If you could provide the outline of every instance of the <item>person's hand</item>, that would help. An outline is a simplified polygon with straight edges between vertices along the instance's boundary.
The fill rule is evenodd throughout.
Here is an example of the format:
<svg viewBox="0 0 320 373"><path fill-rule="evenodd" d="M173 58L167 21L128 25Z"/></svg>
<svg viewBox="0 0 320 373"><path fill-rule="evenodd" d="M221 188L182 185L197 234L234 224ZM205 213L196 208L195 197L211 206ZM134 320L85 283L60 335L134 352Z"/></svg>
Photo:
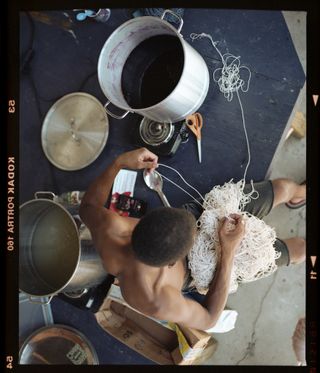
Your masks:
<svg viewBox="0 0 320 373"><path fill-rule="evenodd" d="M138 169L142 169L144 168L149 169L150 172L154 170L158 165L158 157L152 152L145 148L142 148L135 150L124 153L117 157L116 162L120 168Z"/></svg>
<svg viewBox="0 0 320 373"><path fill-rule="evenodd" d="M245 232L245 223L242 216L237 214L230 214L230 216L222 220L221 225L219 231L219 237L220 245L223 251L227 250L229 252L234 252L239 246L244 236Z"/></svg>

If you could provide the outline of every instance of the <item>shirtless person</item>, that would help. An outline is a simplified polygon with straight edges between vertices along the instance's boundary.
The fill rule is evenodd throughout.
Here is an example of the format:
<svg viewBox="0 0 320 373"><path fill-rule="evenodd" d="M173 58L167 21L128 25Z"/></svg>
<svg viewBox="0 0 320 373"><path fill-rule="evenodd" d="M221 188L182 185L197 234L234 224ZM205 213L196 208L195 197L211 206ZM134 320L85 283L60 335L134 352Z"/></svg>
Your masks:
<svg viewBox="0 0 320 373"><path fill-rule="evenodd" d="M91 232L94 243L101 257L105 269L108 273L117 277L123 297L127 303L144 314L158 319L171 321L185 326L203 330L207 330L215 325L226 304L231 273L235 252L245 233L245 225L240 215L233 214L235 229L231 231L226 230L226 220L222 221L219 233L221 248L221 258L208 292L202 305L191 299L184 297L181 291L188 276L186 257L193 244L196 228L195 216L189 212L193 208L160 208L152 210L141 219L120 216L104 207L112 187L113 181L121 168L154 170L157 166L158 156L143 148L121 154L106 169L89 187L81 203L80 216ZM279 179L255 184L261 197L253 202L252 213L258 216L269 212L272 207L284 202L299 203L305 198L305 186L301 186L287 179ZM300 238L292 238L284 241L278 240L276 249L282 252L278 265L302 262L305 258L305 241ZM265 203L258 203L261 199Z"/></svg>

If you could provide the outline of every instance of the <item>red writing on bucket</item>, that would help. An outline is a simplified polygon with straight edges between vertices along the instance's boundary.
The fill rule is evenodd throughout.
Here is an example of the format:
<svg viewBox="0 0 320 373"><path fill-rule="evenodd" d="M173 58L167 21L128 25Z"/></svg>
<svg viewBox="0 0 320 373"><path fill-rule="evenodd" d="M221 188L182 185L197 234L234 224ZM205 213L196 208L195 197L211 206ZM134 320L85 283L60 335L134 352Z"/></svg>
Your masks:
<svg viewBox="0 0 320 373"><path fill-rule="evenodd" d="M15 207L14 200L14 196L15 188L14 184L15 178L15 158L13 157L8 157L8 178L7 201L7 230L8 234L7 239L7 250L9 251L13 251L14 249L14 208Z"/></svg>

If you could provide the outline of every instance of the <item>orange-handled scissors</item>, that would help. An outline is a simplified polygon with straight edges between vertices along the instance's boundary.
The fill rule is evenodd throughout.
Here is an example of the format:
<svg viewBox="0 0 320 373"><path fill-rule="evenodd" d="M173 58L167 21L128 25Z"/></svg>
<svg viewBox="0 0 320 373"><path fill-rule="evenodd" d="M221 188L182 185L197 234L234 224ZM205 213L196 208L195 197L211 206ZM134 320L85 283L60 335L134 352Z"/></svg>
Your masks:
<svg viewBox="0 0 320 373"><path fill-rule="evenodd" d="M202 117L200 113L195 113L188 116L187 116L186 120L186 124L195 135L197 139L198 155L199 159L199 163L201 163L201 129L203 125L203 121Z"/></svg>

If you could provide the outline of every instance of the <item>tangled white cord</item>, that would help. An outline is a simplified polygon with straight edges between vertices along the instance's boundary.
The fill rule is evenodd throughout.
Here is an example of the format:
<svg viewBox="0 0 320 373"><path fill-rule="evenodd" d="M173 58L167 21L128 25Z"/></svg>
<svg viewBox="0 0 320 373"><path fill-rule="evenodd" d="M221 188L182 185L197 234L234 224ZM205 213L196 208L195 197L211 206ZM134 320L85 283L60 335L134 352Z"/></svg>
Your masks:
<svg viewBox="0 0 320 373"><path fill-rule="evenodd" d="M175 169L174 168L164 164L160 163L158 163L158 165L169 169L173 171L178 174L178 175L186 185L187 185L192 189L200 196L201 200L204 200L204 198L199 191L186 181L180 173ZM181 187L176 183L164 175L157 171L161 176L163 178L171 183L177 187L192 198L195 202L203 208L205 207L200 203L200 202L184 189Z"/></svg>
<svg viewBox="0 0 320 373"><path fill-rule="evenodd" d="M244 206L253 198L254 191L248 194L243 194L242 181L233 184L232 180L222 186L215 186L205 197L204 204L205 208L197 223L199 229L196 236L195 242L188 256L189 261L188 263L195 286L200 293L205 294L214 276L221 249L219 239L219 222L223 217L227 217L232 213L236 213L242 215L245 221L245 234L236 252L229 287L229 293L236 291L239 283L244 282L250 282L269 275L275 271L277 267L274 261L279 257L279 253L275 251L274 244L276 237L275 231L263 221L252 215L243 211Z"/></svg>
<svg viewBox="0 0 320 373"><path fill-rule="evenodd" d="M251 78L251 72L249 68L241 64L240 60L240 56L235 56L229 53L222 54L217 47L218 42L214 42L211 35L203 33L199 34L193 33L189 35L192 40L200 39L204 37L209 38L213 46L218 53L221 59L223 64L223 68L218 68L213 71L213 77L214 81L218 83L220 90L224 95L229 102L233 99L233 93L240 89L244 92L248 92ZM245 79L241 79L240 75L241 69L246 70L248 73L247 83ZM221 77L216 77L219 73Z"/></svg>
<svg viewBox="0 0 320 373"><path fill-rule="evenodd" d="M229 293L236 291L239 282L250 282L269 275L277 268L275 261L280 254L275 251L274 244L276 237L275 231L263 221L252 215L244 211L245 206L253 199L257 199L259 195L252 186L251 192L247 193L243 193L243 187L244 179L235 184L232 180L222 186L216 186L203 198L199 191L187 182L177 170L172 167L159 163L160 166L170 169L178 174L185 184L195 191L200 197L203 202L202 204L183 188L162 174L159 173L162 177L186 193L197 203L204 209L200 217L197 222L198 229L194 244L188 256L188 264L193 279L193 283L199 293L205 294L214 276L215 271L219 258L219 254L221 250L219 239L219 222L223 217L227 217L234 213L242 215L245 220L246 232L236 253L229 286Z"/></svg>
<svg viewBox="0 0 320 373"><path fill-rule="evenodd" d="M213 71L213 79L218 85L220 90L228 101L232 101L234 92L236 92L241 111L242 122L245 135L248 155L248 161L244 173L243 179L246 180L247 171L251 161L251 154L249 141L247 133L243 108L239 93L239 88L243 92L248 92L251 78L251 72L249 68L241 64L240 60L240 56L235 56L229 53L222 54L217 46L218 42L214 42L210 34L203 33L199 34L193 33L189 35L192 41L203 38L208 38L220 57L223 65L221 68L218 68ZM248 76L246 80L241 78L240 75L241 71L247 71Z"/></svg>
<svg viewBox="0 0 320 373"><path fill-rule="evenodd" d="M250 146L246 128L244 113L239 91L247 92L249 88L251 73L250 69L240 64L240 58L228 53L222 55L209 34L190 34L192 40L205 37L209 39L221 58L223 66L213 71L213 79L218 85L225 98L230 102L233 98L234 91L236 93L241 111L242 122L246 140L248 155L248 159L243 178L237 183L229 182L221 186L215 186L204 198L197 190L186 181L178 171L169 166L158 164L176 172L187 185L197 192L203 202L201 203L190 194L177 184L165 176L160 174L165 179L189 195L195 202L205 209L197 222L198 230L194 245L188 256L188 265L190 269L194 284L198 291L203 294L207 292L214 275L221 251L219 239L219 221L233 213L241 214L245 221L246 232L236 252L229 287L229 293L236 292L239 283L253 281L271 274L277 267L275 262L280 254L273 248L276 237L275 231L263 221L244 211L244 207L253 199L259 198L259 194L255 191L251 180L252 189L250 193L244 194L244 189L247 171L251 160ZM245 69L248 73L247 81L241 78L240 74Z"/></svg>

